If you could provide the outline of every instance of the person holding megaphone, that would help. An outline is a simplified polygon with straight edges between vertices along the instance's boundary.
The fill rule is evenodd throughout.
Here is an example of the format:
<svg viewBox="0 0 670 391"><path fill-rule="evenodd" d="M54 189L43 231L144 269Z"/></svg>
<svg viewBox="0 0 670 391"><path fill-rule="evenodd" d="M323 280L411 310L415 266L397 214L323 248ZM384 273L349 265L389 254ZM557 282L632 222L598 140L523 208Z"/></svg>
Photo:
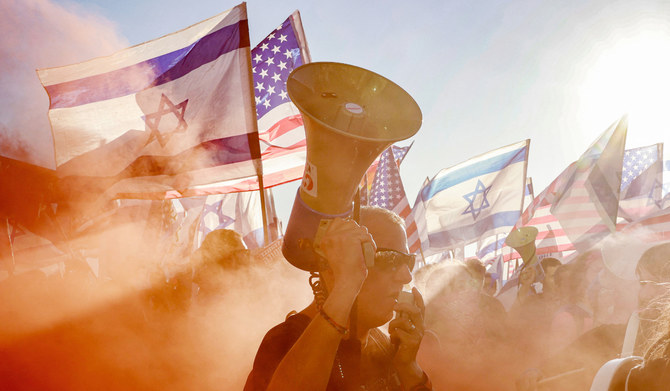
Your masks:
<svg viewBox="0 0 670 391"><path fill-rule="evenodd" d="M407 237L402 219L393 212L381 208L363 207L360 212L360 225L350 219L334 219L323 236L320 246L328 265L320 274L320 280L315 290L316 298L309 306L269 331L261 344L245 387L246 391L271 390L431 390L430 382L415 360L424 332L424 305L420 293L414 288L412 302L397 302L403 286L411 281L414 256L408 253ZM372 244L375 250L374 266L367 268L362 248L363 243ZM389 337L377 328L389 322ZM399 315L393 321L394 309Z"/></svg>
<svg viewBox="0 0 670 391"><path fill-rule="evenodd" d="M418 289L401 296L403 286L411 281L415 257L409 254L404 222L397 214L383 208L359 207L354 195L365 172L376 157L393 143L414 136L421 126L421 111L409 94L393 82L373 72L347 64L325 62L305 64L295 69L287 78L287 93L300 111L304 124L306 139L306 159L303 180L295 200L283 240L282 253L292 265L311 273L310 282L316 299L309 306L269 331L261 343L244 391L277 390L430 390L430 381L415 360L424 332L424 304ZM389 322L389 336L378 328Z"/></svg>

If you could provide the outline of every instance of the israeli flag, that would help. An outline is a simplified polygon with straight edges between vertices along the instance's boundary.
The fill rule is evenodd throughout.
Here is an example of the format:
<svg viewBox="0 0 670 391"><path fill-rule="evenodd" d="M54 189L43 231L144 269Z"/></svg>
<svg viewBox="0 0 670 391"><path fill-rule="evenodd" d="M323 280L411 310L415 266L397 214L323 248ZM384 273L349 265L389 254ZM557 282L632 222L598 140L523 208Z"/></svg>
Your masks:
<svg viewBox="0 0 670 391"><path fill-rule="evenodd" d="M509 231L520 217L524 194L529 145L530 140L525 140L484 154L447 169L441 170L421 191L419 197L425 213L425 221L428 240L427 246L433 252L467 244L484 237L495 235L499 231Z"/></svg>

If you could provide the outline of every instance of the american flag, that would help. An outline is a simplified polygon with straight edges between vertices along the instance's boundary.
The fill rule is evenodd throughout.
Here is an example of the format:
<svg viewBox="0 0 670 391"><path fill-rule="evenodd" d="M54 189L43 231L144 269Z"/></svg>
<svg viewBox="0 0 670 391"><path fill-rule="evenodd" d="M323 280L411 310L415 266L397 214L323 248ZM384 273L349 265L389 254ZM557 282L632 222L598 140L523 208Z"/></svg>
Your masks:
<svg viewBox="0 0 670 391"><path fill-rule="evenodd" d="M581 156L563 184L559 186L551 206L551 214L557 218L570 240L578 250L584 250L590 247L605 236L615 231L619 207L621 180L621 169L623 162L624 148L627 131L627 118L623 117L608 128Z"/></svg>
<svg viewBox="0 0 670 391"><path fill-rule="evenodd" d="M621 188L621 198L619 208L619 216L627 221L634 221L662 209L662 161L663 145L659 144L626 150L624 153Z"/></svg>
<svg viewBox="0 0 670 391"><path fill-rule="evenodd" d="M263 187L268 188L302 178L306 156L306 148L305 135L302 118L298 109L290 100L286 90L286 81L292 70L311 61L299 13L297 10L260 42L251 52L251 61L261 155L263 168ZM211 194L255 190L260 189L256 176L240 181L230 181L219 183L213 186L207 186L207 193Z"/></svg>
<svg viewBox="0 0 670 391"><path fill-rule="evenodd" d="M523 226L535 226L538 230L538 234L536 238L536 253L538 256L548 254L561 253L565 251L574 251L574 246L565 233L559 222L550 210L553 202L556 198L558 193L558 189L565 185L576 168L576 163L572 163L543 191L528 205L517 223L513 228L513 231ZM511 260L520 258L520 255L505 244L503 244L503 259L506 263Z"/></svg>
<svg viewBox="0 0 670 391"><path fill-rule="evenodd" d="M648 243L666 241L670 240L670 208L666 208L637 221L626 225L622 232L632 234Z"/></svg>
<svg viewBox="0 0 670 391"><path fill-rule="evenodd" d="M397 160L393 151L393 147L389 147L381 154L378 167L375 175L370 194L369 205L376 206L391 210L396 213L405 220L409 248L411 253L418 251L420 247L420 242L418 238L416 225L412 219L408 219L411 210L400 175ZM404 149L404 154L408 151Z"/></svg>
<svg viewBox="0 0 670 391"><path fill-rule="evenodd" d="M618 200L621 183L601 177L616 174L616 168L623 164L623 149L626 133L626 121L624 117L605 131L586 151L579 160L571 164L541 193L533 201L525 210L514 229L524 226L535 226L538 230L536 241L536 255L557 255L588 247L611 231L623 229L623 224L610 226L610 219L617 215L611 216L611 208L601 208L609 195L603 193L612 192L610 196ZM517 252L505 246L503 251L505 261L521 258ZM605 174L599 177L593 173Z"/></svg>
<svg viewBox="0 0 670 391"><path fill-rule="evenodd" d="M374 180L375 175L378 167L380 158L378 157L370 166L366 172L362 180L361 187L361 205L368 205L368 195L371 191ZM391 146L394 157L398 166L399 167L407 153L411 147L413 143L404 147L393 145Z"/></svg>

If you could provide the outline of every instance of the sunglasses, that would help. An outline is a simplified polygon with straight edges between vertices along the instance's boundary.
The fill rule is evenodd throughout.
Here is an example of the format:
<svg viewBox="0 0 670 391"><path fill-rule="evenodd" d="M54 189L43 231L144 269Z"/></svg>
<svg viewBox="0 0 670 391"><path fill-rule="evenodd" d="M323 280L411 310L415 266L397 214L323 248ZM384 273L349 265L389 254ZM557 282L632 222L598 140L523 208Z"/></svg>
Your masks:
<svg viewBox="0 0 670 391"><path fill-rule="evenodd" d="M396 250L384 248L377 248L375 255L375 267L381 270L395 272L397 268L403 265L407 265L411 273L414 267L416 258L414 254L407 254Z"/></svg>

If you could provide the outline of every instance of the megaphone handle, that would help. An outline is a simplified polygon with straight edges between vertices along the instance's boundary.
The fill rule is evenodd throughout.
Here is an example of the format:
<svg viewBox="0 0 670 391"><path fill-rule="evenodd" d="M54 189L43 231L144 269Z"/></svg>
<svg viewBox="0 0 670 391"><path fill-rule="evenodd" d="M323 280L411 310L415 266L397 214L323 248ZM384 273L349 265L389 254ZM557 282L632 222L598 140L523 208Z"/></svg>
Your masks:
<svg viewBox="0 0 670 391"><path fill-rule="evenodd" d="M375 262L375 252L374 248L370 242L365 242L360 246L362 246L362 250L364 255L366 266L368 269L374 266Z"/></svg>
<svg viewBox="0 0 670 391"><path fill-rule="evenodd" d="M322 219L320 223L316 234L314 239L312 243L312 247L315 252L322 257L325 258L325 255L321 249L320 244L323 236L327 230L332 221L331 219ZM369 242L363 242L361 246L367 268L374 266L374 262L375 252L373 245Z"/></svg>
<svg viewBox="0 0 670 391"><path fill-rule="evenodd" d="M364 255L366 266L368 269L374 266L374 261L375 251L371 243L365 241L362 245L362 250ZM360 224L360 199L361 201L360 192L360 185L356 191L353 201L354 202L353 209L353 217L356 222Z"/></svg>

